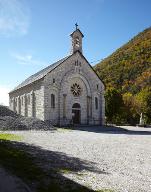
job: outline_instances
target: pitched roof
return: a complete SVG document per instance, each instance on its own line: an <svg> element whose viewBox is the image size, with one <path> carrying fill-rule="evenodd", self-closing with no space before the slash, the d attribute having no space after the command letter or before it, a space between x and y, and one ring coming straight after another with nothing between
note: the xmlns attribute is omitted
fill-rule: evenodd
<svg viewBox="0 0 151 192"><path fill-rule="evenodd" d="M62 63L68 58L70 57L70 55L52 64L38 72L31 76L25 80L11 91L10 93L15 91L34 82L41 79L54 69Z"/></svg>
<svg viewBox="0 0 151 192"><path fill-rule="evenodd" d="M81 29L77 29L71 33L70 36L72 37L75 32L78 31L82 36L83 37L84 37L83 33L79 30Z"/></svg>

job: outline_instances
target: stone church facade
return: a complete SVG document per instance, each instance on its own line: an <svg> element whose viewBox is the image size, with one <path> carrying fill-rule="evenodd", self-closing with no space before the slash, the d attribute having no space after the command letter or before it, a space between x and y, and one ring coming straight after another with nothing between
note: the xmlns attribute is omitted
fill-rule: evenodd
<svg viewBox="0 0 151 192"><path fill-rule="evenodd" d="M82 50L82 38L84 37L81 31L76 27L76 30L71 34L72 46L71 54L33 75L24 81L13 90L9 94L10 109L24 116L29 117L34 117L38 118L42 120L48 120L57 125L80 124L100 125L104 124L105 116L104 86L102 82L93 69L87 60L83 55Z"/></svg>

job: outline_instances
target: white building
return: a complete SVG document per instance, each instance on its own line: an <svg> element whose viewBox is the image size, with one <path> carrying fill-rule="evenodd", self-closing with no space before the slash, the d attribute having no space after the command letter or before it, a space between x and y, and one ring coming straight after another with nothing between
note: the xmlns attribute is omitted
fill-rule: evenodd
<svg viewBox="0 0 151 192"><path fill-rule="evenodd" d="M89 63L82 53L82 38L84 37L81 31L76 26L76 30L71 34L72 45L72 49L71 54L31 76L20 84L13 90L9 93L10 103L10 108L20 114L24 116L30 117L34 117L38 118L42 120L49 120L56 124L60 125L64 125L72 123L77 124L104 124L105 114L104 87L102 82Z"/></svg>

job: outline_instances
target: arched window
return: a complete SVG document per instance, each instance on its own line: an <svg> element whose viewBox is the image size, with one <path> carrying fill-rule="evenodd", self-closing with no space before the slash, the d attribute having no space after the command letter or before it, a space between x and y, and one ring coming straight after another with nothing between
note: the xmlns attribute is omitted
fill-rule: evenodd
<svg viewBox="0 0 151 192"><path fill-rule="evenodd" d="M51 94L51 108L55 108L55 95L53 94Z"/></svg>
<svg viewBox="0 0 151 192"><path fill-rule="evenodd" d="M22 99L24 99L22 95L21 100L21 105L23 105L24 104L24 100Z"/></svg>
<svg viewBox="0 0 151 192"><path fill-rule="evenodd" d="M30 105L30 95L28 95L27 100L27 104Z"/></svg>
<svg viewBox="0 0 151 192"><path fill-rule="evenodd" d="M96 111L98 108L98 99L99 98L95 97L95 105Z"/></svg>
<svg viewBox="0 0 151 192"><path fill-rule="evenodd" d="M97 83L97 91L99 89L99 85Z"/></svg>

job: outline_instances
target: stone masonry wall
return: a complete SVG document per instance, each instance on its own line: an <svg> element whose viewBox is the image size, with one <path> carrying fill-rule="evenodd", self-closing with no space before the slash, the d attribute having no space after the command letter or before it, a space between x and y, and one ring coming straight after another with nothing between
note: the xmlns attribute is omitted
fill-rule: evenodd
<svg viewBox="0 0 151 192"><path fill-rule="evenodd" d="M81 124L104 124L105 120L105 111L104 90L104 86L103 84L95 73L84 58L78 51L61 64L55 69L49 73L42 79L22 88L10 93L10 108L20 114L24 116L32 117L36 117L42 120L49 120L56 124L69 124L72 119L72 105L79 102L81 114ZM82 89L81 93L79 97L74 96L71 91L71 86L76 82ZM51 101L51 95L53 94L55 98L54 106L52 106ZM98 108L96 108L96 97L98 101Z"/></svg>
<svg viewBox="0 0 151 192"><path fill-rule="evenodd" d="M75 103L79 103L81 107L81 123L86 124L87 122L90 124L97 124L104 123L105 116L104 111L105 104L104 103L104 86L98 77L82 56L78 52L74 54L45 77L44 81L45 89L45 97L44 95L45 100L44 104L45 108L45 119L49 119L56 122L63 124L66 122L69 123L72 118L72 105ZM82 88L82 94L78 97L74 97L70 90L71 86L76 81ZM55 96L56 100L56 106L53 110L50 105L50 96L52 92ZM88 106L87 101L87 97L89 97L91 106L89 106L89 112L91 109L91 113L87 114ZM64 96L66 99L66 117L64 117ZM95 104L95 97L99 98L98 99L98 109L96 109Z"/></svg>
<svg viewBox="0 0 151 192"><path fill-rule="evenodd" d="M41 80L29 85L15 91L10 93L9 95L10 99L10 108L14 111L15 111L19 114L29 117L34 117L44 120L44 91L43 80Z"/></svg>

